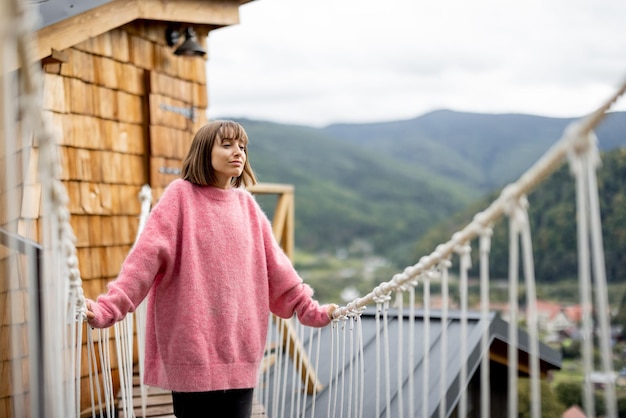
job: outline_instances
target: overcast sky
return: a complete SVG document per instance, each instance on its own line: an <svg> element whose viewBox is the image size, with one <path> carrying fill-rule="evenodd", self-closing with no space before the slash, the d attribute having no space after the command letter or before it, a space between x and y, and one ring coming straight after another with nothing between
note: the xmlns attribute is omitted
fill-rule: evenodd
<svg viewBox="0 0 626 418"><path fill-rule="evenodd" d="M490 0L257 0L240 7L241 24L212 31L208 40L209 118L242 117L286 123L320 126L338 122L371 122L407 119L438 109L493 113L524 113L549 116L580 116L588 113L607 99L626 78L626 0ZM626 110L626 97L616 109Z"/></svg>

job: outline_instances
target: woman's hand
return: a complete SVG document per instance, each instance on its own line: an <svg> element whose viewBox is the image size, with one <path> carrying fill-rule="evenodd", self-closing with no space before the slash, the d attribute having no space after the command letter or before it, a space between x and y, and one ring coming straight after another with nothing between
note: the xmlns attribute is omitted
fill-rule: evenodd
<svg viewBox="0 0 626 418"><path fill-rule="evenodd" d="M95 318L95 314L94 313L91 309L91 301L87 300L86 305L87 310L86 315L88 321Z"/></svg>
<svg viewBox="0 0 626 418"><path fill-rule="evenodd" d="M330 320L334 320L333 315L334 311L339 307L337 304L329 304L327 307L327 313Z"/></svg>

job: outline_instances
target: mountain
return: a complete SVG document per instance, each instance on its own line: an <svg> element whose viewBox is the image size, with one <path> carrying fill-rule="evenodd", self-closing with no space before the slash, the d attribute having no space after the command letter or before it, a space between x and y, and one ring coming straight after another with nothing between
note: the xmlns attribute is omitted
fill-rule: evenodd
<svg viewBox="0 0 626 418"><path fill-rule="evenodd" d="M240 120L250 137L249 152L251 163L260 181L294 184L296 199L296 245L301 249L334 251L360 239L373 243L378 251L392 257L399 252L407 256L414 240L435 223L466 206L472 198L454 182L439 180L436 175L430 175L419 166L413 166L381 153L377 153L337 140L319 129L247 120ZM261 198L262 205L271 213L272 205Z"/></svg>
<svg viewBox="0 0 626 418"><path fill-rule="evenodd" d="M391 122L360 124L341 124L318 128L240 119L250 138L250 160L261 182L294 183L296 196L296 246L307 251L334 251L360 239L372 243L378 253L393 259L402 265L412 261L411 248L430 228L494 190L515 179L560 138L565 128L573 119L510 114L504 115L475 114L441 110L408 120ZM608 116L597 132L601 149L606 150L626 145L626 112L617 112ZM266 209L272 211L271 200L259 199Z"/></svg>
<svg viewBox="0 0 626 418"><path fill-rule="evenodd" d="M460 182L464 187L484 193L513 181L556 141L561 137L567 125L576 120L571 118L555 118L518 114L486 114L468 113L440 110L410 120L380 123L330 125L323 130L332 136L352 144L380 152L385 152L411 164L417 164L447 179ZM597 132L602 150L613 149L626 144L626 113L618 112L608 116Z"/></svg>

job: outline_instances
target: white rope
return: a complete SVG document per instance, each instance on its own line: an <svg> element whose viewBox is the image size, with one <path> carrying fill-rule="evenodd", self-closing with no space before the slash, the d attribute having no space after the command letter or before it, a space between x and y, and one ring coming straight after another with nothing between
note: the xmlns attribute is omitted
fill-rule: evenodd
<svg viewBox="0 0 626 418"><path fill-rule="evenodd" d="M288 372L289 366L289 362L287 357L291 347L291 340L288 333L287 324L288 320L284 318L282 325L283 330L282 337L281 341L287 341L284 345L284 350L281 350L282 357L281 362L283 375L281 381L282 387L279 395L281 400L280 405L280 412L279 417L284 418L285 416L286 398L287 390Z"/></svg>
<svg viewBox="0 0 626 418"><path fill-rule="evenodd" d="M602 360L602 369L604 376L608 377L604 392L604 397L607 416L616 416L616 410L615 387L613 379L614 374L609 344L610 333L607 315L609 314L607 296L606 278L598 198L597 193L597 181L595 177L595 171L600 161L597 148L597 139L593 132L589 132L586 139L587 148L581 147L572 151L569 156L571 170L576 180L578 248L580 301L582 308L582 322L583 344L582 348L585 379L583 383L583 401L586 414L591 417L595 416L595 403L592 384L590 377L593 370L593 334L592 313L593 309L592 298L591 272L593 263L593 274L596 286L596 305L595 310L598 316L600 349ZM608 353L609 358L603 358Z"/></svg>
<svg viewBox="0 0 626 418"><path fill-rule="evenodd" d="M295 396L298 390L296 386L297 384L296 380L297 376L300 371L297 364L292 364L293 371L291 374L291 393L289 394L290 398L289 400L290 408L289 414L286 416L293 417L293 409L296 401ZM294 354L297 350L295 346L289 347ZM285 402L288 394L285 390L284 395L283 402ZM289 338L290 344L294 345L296 342ZM291 356L291 359L295 362L295 357ZM288 370L290 362L287 362L287 368ZM287 377L285 380L285 386L287 383Z"/></svg>
<svg viewBox="0 0 626 418"><path fill-rule="evenodd" d="M379 382L382 378L380 370L380 353L381 349L380 342L380 311L382 311L383 317L383 336L384 366L385 376L384 374L385 392L385 416L389 418L391 413L390 406L391 400L390 385L391 387L390 378L389 340L388 325L388 316L389 302L391 298L390 293L384 291L381 287L377 287L374 292L376 296L377 312L376 320L377 322L376 342L377 350L377 400L377 414L380 410L380 402Z"/></svg>
<svg viewBox="0 0 626 418"><path fill-rule="evenodd" d="M349 391L347 399L348 399L348 406L347 417L353 417L352 412L353 400L354 402L353 393L353 387L355 379L354 370L355 372L354 345L354 315L348 315L349 325L349 339L350 343L349 356L349 380L348 385Z"/></svg>
<svg viewBox="0 0 626 418"><path fill-rule="evenodd" d="M481 316L482 329L481 330L481 351L482 355L481 362L481 391L481 418L490 418L491 414L490 379L489 334L489 311L490 307L489 284L489 258L491 246L492 228L488 226L481 231L479 243L480 261L480 294Z"/></svg>
<svg viewBox="0 0 626 418"><path fill-rule="evenodd" d="M321 328L318 328L317 333L317 340L315 362L315 370L319 370L320 349L321 347ZM317 392L317 387L316 390L314 390L311 408L311 418L315 417L315 411Z"/></svg>
<svg viewBox="0 0 626 418"><path fill-rule="evenodd" d="M396 301L398 330L397 345L397 363L396 367L397 371L397 393L398 415L400 417L404 416L403 411L403 360L403 348L404 344L403 337L403 302L405 289L403 287L402 290L396 293Z"/></svg>
<svg viewBox="0 0 626 418"><path fill-rule="evenodd" d="M570 169L575 177L576 183L577 215L579 289L582 312L582 324L581 322L583 371L585 378L583 382L583 406L586 416L595 418L595 404L592 383L589 378L593 370L593 346L592 315L591 286L591 266L588 242L589 232L587 193L586 189L587 185L583 175L583 159L585 155L579 155L572 152L569 156L570 160Z"/></svg>
<svg viewBox="0 0 626 418"><path fill-rule="evenodd" d="M364 412L364 392L365 374L364 351L364 346L362 324L362 318L360 314L358 317L359 350L360 362L360 378L359 403L360 407L358 417L363 418Z"/></svg>
<svg viewBox="0 0 626 418"><path fill-rule="evenodd" d="M383 301L379 299L376 302L375 329L375 352L376 356L375 379L375 413L376 415L380 414L380 383L382 379L381 374L381 366L380 355L381 351L380 338L381 333L380 320L380 313L382 309L382 305Z"/></svg>
<svg viewBox="0 0 626 418"><path fill-rule="evenodd" d="M312 351L314 335L314 328L310 327L309 330L309 342L307 351L309 359L313 359ZM305 392L310 382L312 373L311 366L312 368L312 363L308 366L305 377L306 386L305 384ZM307 403L305 398L302 403L302 408L300 409L301 413L300 416L305 417ZM312 382L314 395L318 390L317 386L317 382ZM316 365L314 370L318 370Z"/></svg>
<svg viewBox="0 0 626 418"><path fill-rule="evenodd" d="M424 273L422 282L423 284L423 295L424 317L423 315L424 330L422 338L423 346L423 359L421 360L423 372L422 377L422 417L429 417L429 404L428 399L429 395L430 379L429 367L430 359L431 332L430 329L430 309L431 305L430 294L430 276Z"/></svg>
<svg viewBox="0 0 626 418"><path fill-rule="evenodd" d="M298 322L297 326L299 333L298 346L301 352L298 356L298 364L297 373L294 373L294 379L298 376L297 382L291 386L296 388L296 400L295 404L292 400L291 407L291 411L290 416L295 418L294 411L300 411L300 403L302 399L302 395L305 391L307 389L303 387L303 381L301 376L303 376L304 360L304 347L301 346L301 342L304 341L304 327Z"/></svg>
<svg viewBox="0 0 626 418"><path fill-rule="evenodd" d="M77 354L76 358L74 374L76 380L76 384L74 389L75 403L75 416L80 418L81 414L81 392L82 358L83 334L83 323L78 321L73 324L73 329L78 330L74 340L75 345L74 349Z"/></svg>
<svg viewBox="0 0 626 418"><path fill-rule="evenodd" d="M133 371L133 314L129 313L125 319L114 324L117 360L120 382L120 395L123 406L124 416L129 417L134 416L133 393L132 395L133 385L132 379Z"/></svg>
<svg viewBox="0 0 626 418"><path fill-rule="evenodd" d="M286 369L288 365L286 360L288 347L287 337L286 333L285 320L281 318L277 318L280 329L279 334L279 340L277 341L278 357L278 361L276 371L274 396L275 400L273 407L274 408L272 416L279 418L284 418L284 405L282 401L285 390L285 386L284 382L286 374Z"/></svg>
<svg viewBox="0 0 626 418"><path fill-rule="evenodd" d="M98 412L100 417L103 417L102 399L102 395L98 370L98 364L95 349L95 343L93 337L93 330L87 329L87 344L88 366L89 384L91 395L91 406L92 418L96 418L96 412ZM98 402L98 406L96 410L96 397Z"/></svg>
<svg viewBox="0 0 626 418"><path fill-rule="evenodd" d="M409 285L409 296L408 300L409 306L409 318L408 349L408 363L407 367L409 371L408 382L408 416L411 417L415 416L414 411L415 411L414 398L415 389L414 380L415 360L412 348L415 347L415 287L418 283L414 281Z"/></svg>
<svg viewBox="0 0 626 418"><path fill-rule="evenodd" d="M340 403L340 411L339 418L343 418L343 412L344 408L343 407L345 400L344 401L345 387L345 375L346 353L346 337L347 333L345 329L346 325L347 317L342 320L342 324L341 328L342 332L342 354L341 365L342 363L341 372L341 388L340 392L341 392L340 400L339 405Z"/></svg>
<svg viewBox="0 0 626 418"><path fill-rule="evenodd" d="M588 136L590 144L585 173L588 185L587 189L589 202L591 242L592 255L596 292L597 315L600 331L599 339L603 373L608 378L604 388L604 397L607 417L617 417L617 406L613 365L611 348L610 314L608 299L608 293L606 276L599 202L596 174L596 168L599 163L599 158L596 146L597 139L591 131Z"/></svg>
<svg viewBox="0 0 626 418"><path fill-rule="evenodd" d="M509 341L508 348L508 414L509 418L517 418L518 414L517 383L518 353L517 349L518 345L518 287L519 281L518 277L519 265L519 248L518 221L514 207L509 207L509 276L508 280L509 292L509 302L508 337Z"/></svg>
<svg viewBox="0 0 626 418"><path fill-rule="evenodd" d="M135 312L137 343L139 378L139 385L140 391L142 416L146 417L148 391L148 387L144 384L145 366L145 343L147 311L147 302L145 299L137 308ZM153 197L151 187L147 184L142 187L138 196L141 204L141 213L138 228L135 239L136 243L143 230L150 212Z"/></svg>
<svg viewBox="0 0 626 418"><path fill-rule="evenodd" d="M529 351L531 395L531 418L540 418L541 414L541 396L539 368L539 345L537 305L532 244L530 226L527 209L528 202L525 198L521 198L520 203L520 235L522 246L522 250L524 273L526 289L526 299L527 331L529 335L530 353Z"/></svg>
<svg viewBox="0 0 626 418"><path fill-rule="evenodd" d="M362 312L363 313L364 308L355 308L348 303L348 313L347 317L350 321L350 358L349 371L350 381L348 385L349 394L348 395L348 417L363 417L364 388L365 370L363 351ZM356 326L356 332L353 331ZM351 412L354 408L354 414ZM335 322L340 320L332 320Z"/></svg>
<svg viewBox="0 0 626 418"><path fill-rule="evenodd" d="M336 362L334 368L335 370L333 378L334 382L333 403L332 416L336 418L337 411L337 407L339 396L339 382L340 370L343 369L340 364L341 341L340 340L340 330L343 326L345 319L342 319L337 322L335 329L335 341L336 345L335 349L336 357L335 356Z"/></svg>
<svg viewBox="0 0 626 418"><path fill-rule="evenodd" d="M337 377L335 369L335 358L338 358L338 320L331 322L331 339L330 343L331 345L329 376L329 384L328 393L329 391L327 410L327 417L334 416L335 410L333 406L334 402L333 401L337 396L336 388ZM333 412L331 415L331 406Z"/></svg>
<svg viewBox="0 0 626 418"><path fill-rule="evenodd" d="M468 274L471 267L471 255L470 257L471 248L469 244L465 244L458 247L456 251L459 255L460 296L461 310L461 339L460 358L461 362L460 377L460 390L459 415L463 417L467 416L467 376L468 346L467 342L468 336Z"/></svg>
<svg viewBox="0 0 626 418"><path fill-rule="evenodd" d="M97 329L98 340L99 356L101 368L103 387L103 395L105 402L105 407L106 417L114 417L115 403L113 388L110 349L110 329Z"/></svg>
<svg viewBox="0 0 626 418"><path fill-rule="evenodd" d="M448 259L444 259L439 262L439 268L441 272L441 276L442 280L441 284L442 292L442 315L441 322L442 326L441 337L441 351L440 364L441 376L439 388L439 397L440 401L439 410L439 418L445 418L447 415L447 391L446 380L448 359L447 361L448 351L448 331L449 295L449 269L453 263Z"/></svg>

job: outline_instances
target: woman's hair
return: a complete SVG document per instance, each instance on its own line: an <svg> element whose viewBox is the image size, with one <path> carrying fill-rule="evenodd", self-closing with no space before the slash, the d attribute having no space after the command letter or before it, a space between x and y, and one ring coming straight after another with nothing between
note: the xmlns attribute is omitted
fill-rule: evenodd
<svg viewBox="0 0 626 418"><path fill-rule="evenodd" d="M183 161L181 175L183 179L198 185L215 185L217 179L211 161L211 155L213 147L216 141L220 142L224 139L236 139L241 140L244 144L246 157L242 174L238 177L232 179L231 185L235 187L246 186L250 186L256 184L257 180L249 162L247 145L248 143L248 138L244 129L240 124L233 121L220 120L216 120L205 125L198 130L193 139L188 153Z"/></svg>

